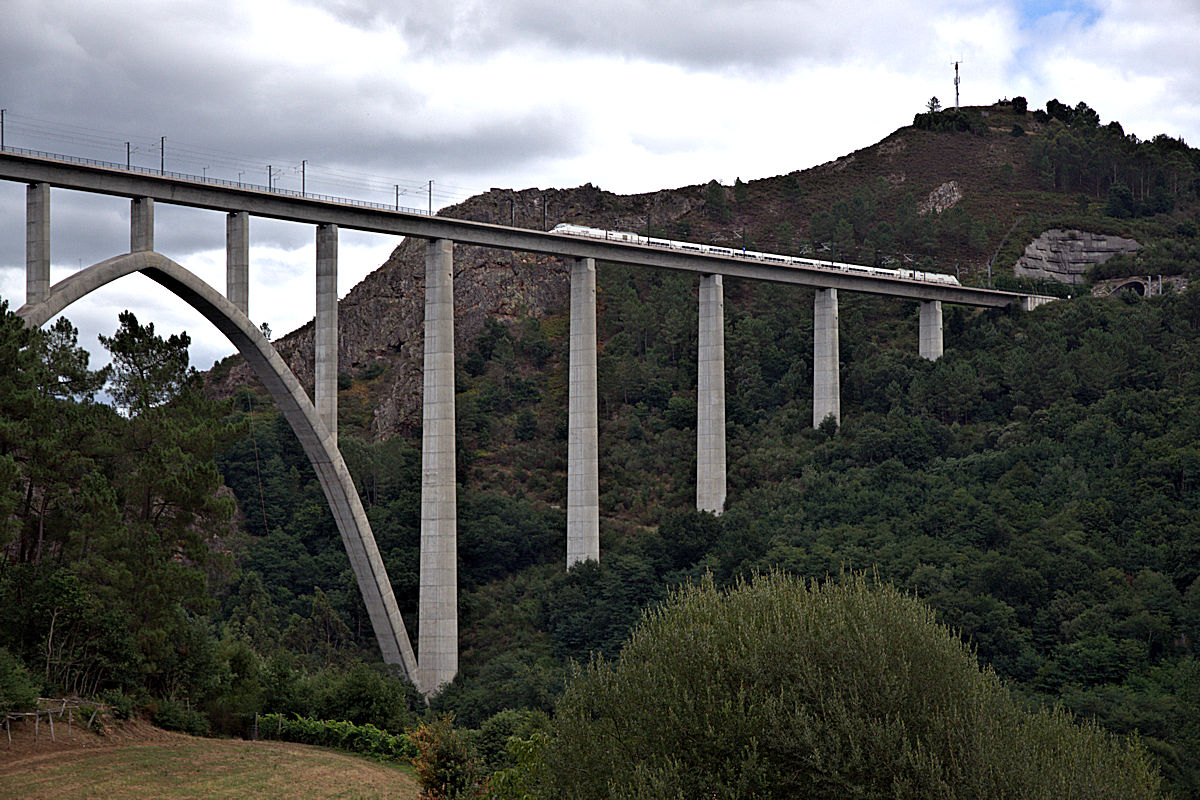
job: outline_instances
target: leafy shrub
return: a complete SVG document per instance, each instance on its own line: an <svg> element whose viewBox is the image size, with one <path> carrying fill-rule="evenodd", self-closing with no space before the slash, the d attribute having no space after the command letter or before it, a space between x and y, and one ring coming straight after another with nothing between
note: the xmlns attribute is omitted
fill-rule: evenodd
<svg viewBox="0 0 1200 800"><path fill-rule="evenodd" d="M478 762L463 734L454 728L450 716L441 716L413 731L410 736L417 750L413 763L422 791L422 800L449 800L453 798L480 797L483 793L483 782Z"/></svg>
<svg viewBox="0 0 1200 800"><path fill-rule="evenodd" d="M412 684L400 677L386 673L369 664L359 662L346 670L329 670L310 677L313 688L315 708L307 714L327 719L338 718L361 725L370 724L385 730L401 730L417 721L413 710L420 701Z"/></svg>
<svg viewBox="0 0 1200 800"><path fill-rule="evenodd" d="M380 361L376 361L367 365L360 370L358 374L359 379L365 381L371 381L383 374L385 370L385 364Z"/></svg>
<svg viewBox="0 0 1200 800"><path fill-rule="evenodd" d="M165 699L160 701L157 708L152 715L152 722L163 729L183 732L195 736L204 736L209 734L211 729L209 720L203 713L172 699Z"/></svg>
<svg viewBox="0 0 1200 800"><path fill-rule="evenodd" d="M34 707L41 688L21 660L14 655L6 648L0 647L0 712L27 710Z"/></svg>
<svg viewBox="0 0 1200 800"><path fill-rule="evenodd" d="M258 727L259 737L341 749L385 760L407 760L416 755L417 751L409 737L404 734L393 734L369 724L358 725L348 721L320 720L297 716L289 718L279 714L268 714L259 716Z"/></svg>
<svg viewBox="0 0 1200 800"><path fill-rule="evenodd" d="M111 710L112 715L117 719L125 720L132 719L134 703L133 698L129 695L117 689L108 689L101 693L100 698Z"/></svg>
<svg viewBox="0 0 1200 800"><path fill-rule="evenodd" d="M576 675L559 703L545 760L545 796L557 798L732 797L780 798L989 797L1057 798L1068 788L1076 798L1148 798L1158 796L1159 781L1142 746L1075 723L1065 711L1031 712L1018 705L992 672L980 669L971 651L947 629L935 623L933 610L889 586L876 588L857 575L818 584L774 573L721 592L711 580L675 593L664 605L645 614L615 663L596 660Z"/></svg>
<svg viewBox="0 0 1200 800"><path fill-rule="evenodd" d="M544 730L549 724L549 718L544 712L533 710L521 710L505 709L493 715L483 722L474 734L473 744L484 772L490 774L515 764L508 746L509 740L515 737L519 739L529 739L535 732Z"/></svg>
<svg viewBox="0 0 1200 800"><path fill-rule="evenodd" d="M531 441L537 436L537 420L532 411L527 408L521 410L517 416L514 431L515 438L519 441Z"/></svg>
<svg viewBox="0 0 1200 800"><path fill-rule="evenodd" d="M976 135L985 135L988 127L977 110L948 109L947 110L919 113L914 116L913 126L919 130L925 130L941 132L970 132Z"/></svg>

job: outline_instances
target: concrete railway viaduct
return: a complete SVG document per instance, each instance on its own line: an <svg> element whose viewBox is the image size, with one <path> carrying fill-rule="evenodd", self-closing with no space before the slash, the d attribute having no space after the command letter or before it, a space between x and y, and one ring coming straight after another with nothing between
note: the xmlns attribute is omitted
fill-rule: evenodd
<svg viewBox="0 0 1200 800"><path fill-rule="evenodd" d="M840 414L838 319L838 291L865 292L919 301L919 353L934 360L943 354L942 303L1031 309L1050 298L975 288L776 264L728 256L663 249L434 216L418 211L245 185L8 148L0 152L0 180L26 183L26 302L17 312L30 326L40 326L90 292L132 272L142 272L187 302L224 333L257 373L295 431L318 476L346 548L385 662L397 664L424 694L434 693L458 670L453 299L453 243L560 256L570 264L570 288L567 519L567 565L599 557L599 533L595 279L597 261L697 273L700 277L698 346L697 509L721 513L726 499L723 276L729 276L814 287L813 425ZM414 653L364 510L337 445L337 247L339 228L426 239L426 270L422 488L418 649ZM316 238L315 382L312 399L248 315L249 218L253 216L313 224ZM130 198L130 250L81 270L50 285L50 187ZM154 248L154 203L164 203L227 212L227 285L224 295Z"/></svg>

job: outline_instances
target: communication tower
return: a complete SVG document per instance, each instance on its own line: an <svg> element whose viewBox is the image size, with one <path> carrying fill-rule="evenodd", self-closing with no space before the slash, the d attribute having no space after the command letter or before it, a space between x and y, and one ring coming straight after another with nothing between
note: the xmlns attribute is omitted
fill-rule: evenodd
<svg viewBox="0 0 1200 800"><path fill-rule="evenodd" d="M955 110L959 109L959 83L960 85L959 66L961 61L954 62L955 74L954 82L955 88Z"/></svg>

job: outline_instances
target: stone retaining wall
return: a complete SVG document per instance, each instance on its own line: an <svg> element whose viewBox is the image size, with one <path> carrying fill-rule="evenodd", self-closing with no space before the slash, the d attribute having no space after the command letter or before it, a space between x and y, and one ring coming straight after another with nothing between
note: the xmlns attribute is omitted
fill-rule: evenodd
<svg viewBox="0 0 1200 800"><path fill-rule="evenodd" d="M1018 276L1037 278L1047 278L1075 286L1083 282L1085 273L1093 266L1104 262L1116 255L1136 252L1140 246L1135 240L1125 238L1076 230L1051 229L1046 231L1028 245L1014 267L1014 273Z"/></svg>

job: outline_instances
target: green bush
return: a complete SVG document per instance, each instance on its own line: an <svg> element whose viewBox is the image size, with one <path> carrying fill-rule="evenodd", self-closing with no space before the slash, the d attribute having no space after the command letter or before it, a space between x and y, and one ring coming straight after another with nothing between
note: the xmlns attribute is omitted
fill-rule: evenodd
<svg viewBox="0 0 1200 800"><path fill-rule="evenodd" d="M673 594L664 605L644 615L615 662L595 661L576 675L559 702L545 759L546 798L750 797L763 798L907 798L1004 797L1150 798L1158 796L1159 780L1143 747L1076 723L1063 711L1031 712L1020 707L990 670L981 670L969 648L936 621L929 607L889 586L873 587L858 575L819 584L775 573L723 592L710 580Z"/></svg>
<svg viewBox="0 0 1200 800"><path fill-rule="evenodd" d="M133 715L134 700L131 696L117 689L108 689L101 693L100 698L110 709L114 718L122 720L129 720Z"/></svg>
<svg viewBox="0 0 1200 800"><path fill-rule="evenodd" d="M266 714L258 717L258 734L260 738L294 742L341 749L385 760L408 760L418 753L409 737L404 734L392 734L369 724L358 725L348 721L320 720L298 716L287 718L279 714Z"/></svg>
<svg viewBox="0 0 1200 800"><path fill-rule="evenodd" d="M157 708L152 715L152 721L155 725L164 729L178 731L195 736L206 736L211 732L210 723L207 717L200 711L189 707L173 699L165 699L160 701Z"/></svg>
<svg viewBox="0 0 1200 800"><path fill-rule="evenodd" d="M0 647L0 713L30 709L34 707L41 688L21 660L14 655L6 648Z"/></svg>
<svg viewBox="0 0 1200 800"><path fill-rule="evenodd" d="M413 766L422 789L421 797L430 800L445 800L482 796L484 783L479 764L466 737L453 727L452 717L442 716L420 726L410 736L418 752L413 759Z"/></svg>
<svg viewBox="0 0 1200 800"><path fill-rule="evenodd" d="M505 709L486 719L474 733L473 744L483 771L489 774L515 765L508 748L509 740L515 737L519 739L528 739L536 732L541 731L548 727L549 718L544 712L525 709L521 710Z"/></svg>
<svg viewBox="0 0 1200 800"><path fill-rule="evenodd" d="M987 133L987 126L979 112L974 110L956 109L937 110L926 113L919 113L914 116L913 126L918 129L942 132L970 132L976 135L983 135Z"/></svg>

